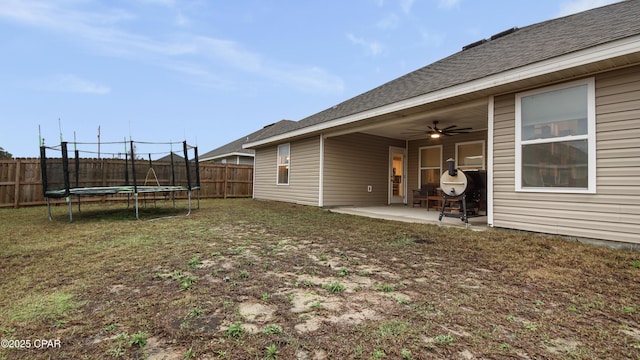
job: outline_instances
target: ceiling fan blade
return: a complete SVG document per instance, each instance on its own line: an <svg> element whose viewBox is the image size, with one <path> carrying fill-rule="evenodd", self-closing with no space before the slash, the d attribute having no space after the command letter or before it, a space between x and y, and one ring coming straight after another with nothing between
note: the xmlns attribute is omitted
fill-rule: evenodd
<svg viewBox="0 0 640 360"><path fill-rule="evenodd" d="M448 133L449 132L466 133L467 132L473 128L468 127L467 128L463 128L455 129L448 130Z"/></svg>
<svg viewBox="0 0 640 360"><path fill-rule="evenodd" d="M457 125L452 125L447 127L441 130L446 131L447 131L457 127Z"/></svg>

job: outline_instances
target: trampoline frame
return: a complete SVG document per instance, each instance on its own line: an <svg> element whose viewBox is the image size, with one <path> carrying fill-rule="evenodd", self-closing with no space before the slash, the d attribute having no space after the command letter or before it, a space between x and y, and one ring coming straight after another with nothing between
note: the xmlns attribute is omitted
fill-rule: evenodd
<svg viewBox="0 0 640 360"><path fill-rule="evenodd" d="M134 199L136 220L140 220L139 213L139 194L154 193L161 193L187 191L187 217L191 212L191 195L192 191L198 191L198 209L199 207L200 173L197 147L193 147L194 153L195 179L192 179L190 168L191 165L188 156L189 145L183 140L184 163L186 171L187 185L175 185L175 173L173 156L170 157L171 161L172 185L163 185L151 186L138 184L135 165L134 141L130 139L130 153L125 154L125 184L120 186L79 187L79 151L75 149L75 175L76 183L73 188L70 183L69 168L69 160L67 148L68 143L63 141L60 145L62 156L62 171L64 187L57 189L48 189L46 146L40 146L40 156L43 191L47 206L48 219L52 221L50 198L65 198L69 208L69 222L73 222L73 206L71 196L77 196L80 210L80 196L98 196L122 194L133 195ZM129 164L133 177L133 185L129 184ZM131 158L130 165L128 160L129 154Z"/></svg>

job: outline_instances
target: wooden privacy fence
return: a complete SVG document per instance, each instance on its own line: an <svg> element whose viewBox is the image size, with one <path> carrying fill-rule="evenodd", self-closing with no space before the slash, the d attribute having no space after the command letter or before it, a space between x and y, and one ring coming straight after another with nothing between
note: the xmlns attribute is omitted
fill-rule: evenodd
<svg viewBox="0 0 640 360"><path fill-rule="evenodd" d="M45 200L43 196L40 162L40 158L20 158L16 159L0 159L0 207L12 207L17 208L22 206L45 205ZM253 190L253 165L224 164L203 162L199 164L200 172L200 198L226 198L251 197ZM80 168L95 170L83 172L91 179L83 179L84 184L88 182L97 186L116 186L125 184L124 174L125 160L104 158L102 159L80 159ZM153 173L149 171L150 166L148 161L142 160L136 160L137 173L142 170L144 174L138 175L138 185L146 180L155 186L156 179L161 184L170 184L171 174L171 164L167 162L152 162ZM119 196L102 196L93 198L86 197L84 201L101 201L111 199L123 199ZM178 197L186 198L186 194L177 193Z"/></svg>

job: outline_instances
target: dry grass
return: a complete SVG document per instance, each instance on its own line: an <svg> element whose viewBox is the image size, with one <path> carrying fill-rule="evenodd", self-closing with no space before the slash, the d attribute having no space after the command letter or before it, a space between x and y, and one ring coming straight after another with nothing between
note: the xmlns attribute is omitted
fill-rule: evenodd
<svg viewBox="0 0 640 360"><path fill-rule="evenodd" d="M121 205L87 206L69 225L64 207L54 208L55 222L48 222L44 208L0 209L0 336L4 339L60 339L61 347L49 349L0 349L0 358L135 358L280 359L565 358L640 358L640 254L503 231L477 232L355 217L303 206L247 200L205 200L190 216L153 221L134 221L132 212ZM147 210L143 217L172 214Z"/></svg>

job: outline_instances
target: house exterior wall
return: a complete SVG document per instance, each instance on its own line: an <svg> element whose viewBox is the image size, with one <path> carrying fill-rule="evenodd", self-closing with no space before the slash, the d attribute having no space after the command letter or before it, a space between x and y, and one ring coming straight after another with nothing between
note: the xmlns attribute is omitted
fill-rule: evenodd
<svg viewBox="0 0 640 360"><path fill-rule="evenodd" d="M499 227L571 236L640 244L640 157L640 66L637 66L595 75L596 110L596 194L546 193L515 192L515 93L494 98L494 189L494 226Z"/></svg>
<svg viewBox="0 0 640 360"><path fill-rule="evenodd" d="M359 206L368 205L382 205L388 203L389 176L389 146L405 147L404 140L397 140L360 133L325 138L324 149L324 206L355 205ZM372 185L372 192L368 192L368 185Z"/></svg>
<svg viewBox="0 0 640 360"><path fill-rule="evenodd" d="M253 156L231 155L233 156L230 156L209 160L215 163L239 164L244 165L253 165L254 161L254 160Z"/></svg>
<svg viewBox="0 0 640 360"><path fill-rule="evenodd" d="M273 200L318 206L319 202L320 143L320 136L290 142L290 152L289 185L276 185L277 167L277 146L256 149L255 162L254 198L258 199Z"/></svg>
<svg viewBox="0 0 640 360"><path fill-rule="evenodd" d="M420 158L419 156L420 148L441 145L442 147L442 167L441 172L445 171L447 167L446 159L455 158L456 154L456 144L475 141L484 141L485 155L484 163L486 168L486 159L488 155L487 150L487 131L476 131L464 134L458 134L454 136L441 138L437 140L432 140L427 138L412 141L409 143L408 158L408 169L409 177L408 190L410 198L413 195L411 190L415 190L420 188L419 179L419 164Z"/></svg>

